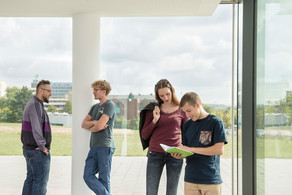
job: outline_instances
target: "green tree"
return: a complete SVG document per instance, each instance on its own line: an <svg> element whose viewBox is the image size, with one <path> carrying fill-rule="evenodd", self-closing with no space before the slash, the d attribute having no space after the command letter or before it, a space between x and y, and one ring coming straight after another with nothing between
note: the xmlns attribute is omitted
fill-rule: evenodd
<svg viewBox="0 0 292 195"><path fill-rule="evenodd" d="M23 119L22 118L23 111L26 105L30 98L34 97L33 96L32 92L27 87L23 87L23 88L15 92L15 95L10 99L8 99L8 107L11 112L10 114L9 112L7 118L8 122L19 122Z"/></svg>
<svg viewBox="0 0 292 195"><path fill-rule="evenodd" d="M7 122L7 116L9 112L9 110L7 106L7 102L8 102L7 98L3 97L0 97L0 122Z"/></svg>
<svg viewBox="0 0 292 195"><path fill-rule="evenodd" d="M52 105L49 105L48 109L45 111L49 112L53 112L51 113L58 112L57 107Z"/></svg>
<svg viewBox="0 0 292 195"><path fill-rule="evenodd" d="M139 129L139 118L141 117L137 116L132 119L127 121L127 127L128 129L137 130Z"/></svg>
<svg viewBox="0 0 292 195"><path fill-rule="evenodd" d="M206 112L211 113L215 112L214 111L214 107L209 105L204 104L202 105Z"/></svg>
<svg viewBox="0 0 292 195"><path fill-rule="evenodd" d="M5 108L1 109L3 108L0 108L0 122L8 122L8 115L12 113L11 112L6 106Z"/></svg>
<svg viewBox="0 0 292 195"><path fill-rule="evenodd" d="M278 107L278 113L286 113L286 101L287 100L284 99L280 100L280 103Z"/></svg>
<svg viewBox="0 0 292 195"><path fill-rule="evenodd" d="M10 99L14 99L16 92L17 92L21 89L17 87L8 87L6 90L6 98L12 100Z"/></svg>
<svg viewBox="0 0 292 195"><path fill-rule="evenodd" d="M214 115L218 116L223 121L225 128L231 128L231 109L229 108L219 108L214 111Z"/></svg>
<svg viewBox="0 0 292 195"><path fill-rule="evenodd" d="M121 129L122 127L122 117L117 117L115 121L115 123L114 127L117 129Z"/></svg>
<svg viewBox="0 0 292 195"><path fill-rule="evenodd" d="M114 128L119 129L124 129L128 127L129 121L130 120L125 120L127 119L123 116L118 116L115 121L115 123Z"/></svg>
<svg viewBox="0 0 292 195"><path fill-rule="evenodd" d="M65 112L69 114L72 114L72 102L68 100L64 106L64 109L63 107L62 112Z"/></svg>
<svg viewBox="0 0 292 195"><path fill-rule="evenodd" d="M1 97L0 98L0 109L3 109L7 107L7 98Z"/></svg>
<svg viewBox="0 0 292 195"><path fill-rule="evenodd" d="M288 116L289 124L290 126L292 123L292 93L291 93L287 95L286 98L286 111Z"/></svg>
<svg viewBox="0 0 292 195"><path fill-rule="evenodd" d="M268 104L269 104L267 107L266 105L265 112L266 113L286 113L286 99L282 99L280 100L278 105L269 105L272 103L269 100Z"/></svg>
<svg viewBox="0 0 292 195"><path fill-rule="evenodd" d="M272 102L270 101L266 102L269 104L265 107L265 113L284 113L285 111L285 105L286 107L285 103L286 104L284 99L282 100L280 100L279 105L272 105Z"/></svg>
<svg viewBox="0 0 292 195"><path fill-rule="evenodd" d="M266 113L276 113L276 111L275 106L269 105L267 107L266 105L265 112Z"/></svg>
<svg viewBox="0 0 292 195"><path fill-rule="evenodd" d="M129 95L128 94L128 99L134 99L134 95L131 91Z"/></svg>
<svg viewBox="0 0 292 195"><path fill-rule="evenodd" d="M256 129L264 129L265 125L265 106L263 105L257 105L256 110Z"/></svg>
<svg viewBox="0 0 292 195"><path fill-rule="evenodd" d="M140 119L139 115L132 119L133 121L133 129L135 130L139 130L139 125Z"/></svg>

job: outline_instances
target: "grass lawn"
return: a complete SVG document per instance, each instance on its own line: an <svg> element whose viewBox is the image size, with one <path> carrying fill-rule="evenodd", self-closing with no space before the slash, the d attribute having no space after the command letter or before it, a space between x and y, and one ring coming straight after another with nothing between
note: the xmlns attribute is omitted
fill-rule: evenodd
<svg viewBox="0 0 292 195"><path fill-rule="evenodd" d="M11 132L13 133L5 132L0 132L0 155L22 155L22 144L20 140L20 132ZM57 156L67 156L72 154L71 150L72 146L71 142L72 138L72 135L68 134L56 134L52 136L53 141L51 147L51 154Z"/></svg>
<svg viewBox="0 0 292 195"><path fill-rule="evenodd" d="M125 136L122 134L115 134L114 137L116 144L116 150L113 156L119 156L123 155L132 156L146 156L148 149L143 151L139 135L139 131L134 130L129 133ZM0 131L0 155L22 155L22 144L20 140L20 128L21 128L20 124L9 124L6 126L2 123L0 125L0 129L4 127L11 127L18 130L12 130L9 128L5 131ZM56 126L52 126L53 133L52 138L53 139L51 147L51 155L58 156L68 156L72 155L72 134L65 131L67 133L62 133L60 129L61 127ZM223 157L231 157L231 144L227 144L225 147L225 153ZM126 141L126 151L121 152L124 144L125 146L124 140Z"/></svg>
<svg viewBox="0 0 292 195"><path fill-rule="evenodd" d="M269 158L292 158L292 154L291 150L292 146L292 137L275 137L273 138L265 139L265 156Z"/></svg>
<svg viewBox="0 0 292 195"><path fill-rule="evenodd" d="M0 155L22 155L22 144L20 140L20 134L21 124L0 123ZM119 156L123 155L132 156L146 156L147 149L143 151L142 146L140 142L139 131L135 130L129 132L125 135L122 133L115 133L114 136L116 144L116 150L114 156ZM258 140L264 148L266 150L258 150L260 151L264 151L265 155L265 158L292 158L292 154L289 149L292 148L292 137L267 137L264 139ZM52 136L53 141L51 147L51 155L58 156L68 156L72 155L72 139L71 128L69 127L52 126L52 131L54 132ZM225 151L222 157L229 158L231 157L231 138L229 134L227 136L229 143L225 147ZM124 142L125 139L126 145Z"/></svg>
<svg viewBox="0 0 292 195"><path fill-rule="evenodd" d="M20 133L12 132L13 133L5 132L0 132L0 155L22 155L22 144L20 140Z"/></svg>

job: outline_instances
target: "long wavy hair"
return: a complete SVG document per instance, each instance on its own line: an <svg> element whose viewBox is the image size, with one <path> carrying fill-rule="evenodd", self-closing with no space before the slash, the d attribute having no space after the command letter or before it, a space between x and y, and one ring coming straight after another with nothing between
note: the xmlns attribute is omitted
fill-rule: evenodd
<svg viewBox="0 0 292 195"><path fill-rule="evenodd" d="M159 103L160 106L163 102L159 96L158 91L159 89L164 88L169 88L171 92L172 101L175 105L179 105L180 103L177 97L176 96L175 91L173 87L170 82L166 79L162 79L158 81L155 86L155 97L156 99Z"/></svg>

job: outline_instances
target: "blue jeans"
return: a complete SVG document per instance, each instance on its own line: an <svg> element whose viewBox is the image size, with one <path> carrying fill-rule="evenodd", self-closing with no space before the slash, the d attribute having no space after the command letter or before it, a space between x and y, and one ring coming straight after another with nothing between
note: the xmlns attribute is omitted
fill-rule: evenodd
<svg viewBox="0 0 292 195"><path fill-rule="evenodd" d="M26 160L27 168L27 173L22 192L22 195L45 195L47 191L47 183L49 178L50 164L51 156L46 154L39 150L23 150L23 154Z"/></svg>
<svg viewBox="0 0 292 195"><path fill-rule="evenodd" d="M83 176L84 180L87 185L95 194L100 195L109 195L110 193L110 174L111 170L112 156L115 150L114 148L100 147L96 147L98 148L91 148L89 151L85 164L84 174ZM98 172L98 178L96 175Z"/></svg>
<svg viewBox="0 0 292 195"><path fill-rule="evenodd" d="M172 157L169 153L164 153L149 151L147 155L148 157L147 165L146 182L146 194L149 195L157 195L161 176L164 166L165 164L166 166L167 184L166 194L169 195L176 195L177 193L177 189L181 171L183 163L183 159L176 159Z"/></svg>

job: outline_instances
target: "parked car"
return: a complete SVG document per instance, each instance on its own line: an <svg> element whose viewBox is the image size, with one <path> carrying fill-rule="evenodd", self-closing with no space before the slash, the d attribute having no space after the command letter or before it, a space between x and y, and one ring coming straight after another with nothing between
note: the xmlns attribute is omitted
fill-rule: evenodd
<svg viewBox="0 0 292 195"><path fill-rule="evenodd" d="M265 135L265 130L263 129L257 129L256 131L256 135L259 137L264 137Z"/></svg>

